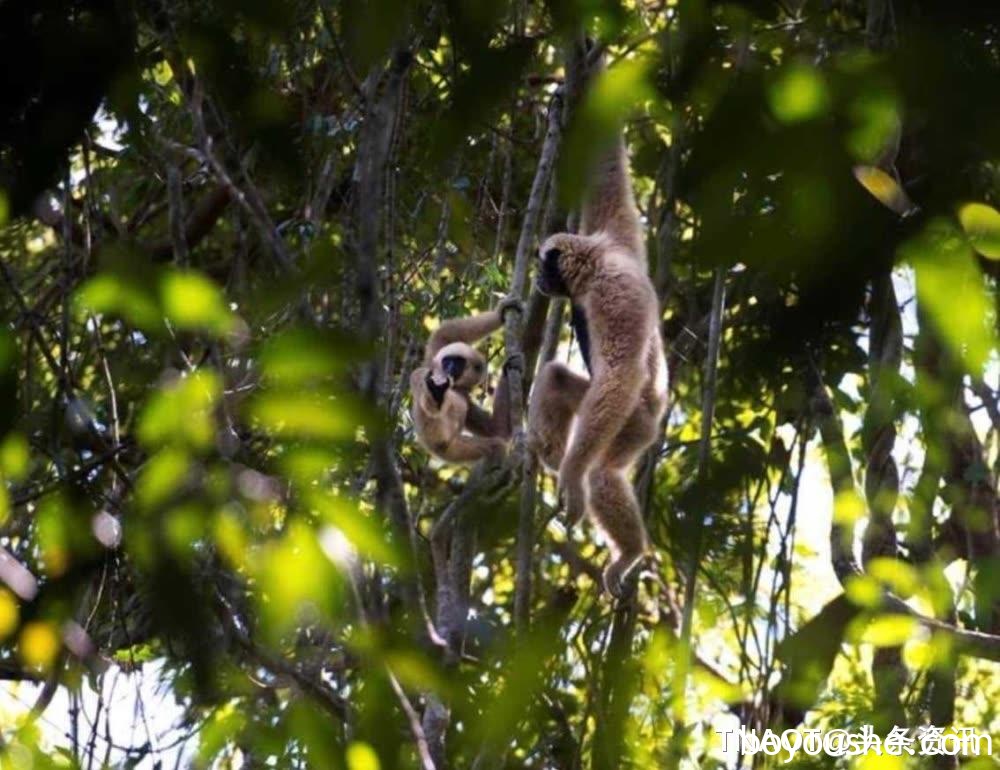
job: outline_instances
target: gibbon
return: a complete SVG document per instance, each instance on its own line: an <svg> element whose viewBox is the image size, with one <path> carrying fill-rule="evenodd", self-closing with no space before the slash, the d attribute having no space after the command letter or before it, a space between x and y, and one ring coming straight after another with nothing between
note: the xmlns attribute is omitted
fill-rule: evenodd
<svg viewBox="0 0 1000 770"><path fill-rule="evenodd" d="M504 365L504 372L497 387L492 412L488 412L470 399L470 391L487 380L486 358L470 345L503 326L505 312L522 306L517 298L505 298L495 309L469 317L444 321L432 335L426 346L422 365L411 374L410 385L412 404L411 412L418 442L431 453L446 461L457 463L471 463L491 454L502 454L506 449L512 433L509 386L506 374L511 358Z"/></svg>
<svg viewBox="0 0 1000 770"><path fill-rule="evenodd" d="M628 160L623 137L619 134L612 150L598 162L582 209L581 234L560 233L551 236L541 245L537 287L544 294L568 297L574 305L574 322L591 378L577 374L561 363L549 362L539 373L529 401L528 443L547 467L558 472L558 487L572 525L587 511L608 539L612 557L604 573L605 588L614 596L621 596L624 580L647 551L648 539L628 473L641 453L655 440L667 400L666 364L661 336L658 299L647 273L645 244L627 167Z"/></svg>

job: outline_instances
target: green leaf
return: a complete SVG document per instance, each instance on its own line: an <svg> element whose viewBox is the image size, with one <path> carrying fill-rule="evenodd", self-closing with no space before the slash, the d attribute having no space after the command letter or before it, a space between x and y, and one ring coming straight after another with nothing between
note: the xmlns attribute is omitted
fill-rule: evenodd
<svg viewBox="0 0 1000 770"><path fill-rule="evenodd" d="M979 375L997 344L996 332L991 321L992 310L982 274L967 240L955 226L941 218L931 221L921 233L901 247L900 254L913 265L916 272L916 285L918 299L946 344L971 374Z"/></svg>
<svg viewBox="0 0 1000 770"><path fill-rule="evenodd" d="M123 275L107 272L95 276L82 285L75 295L75 305L78 313L103 314L114 314L122 317L139 327L150 329L159 326L162 313L157 301L148 288Z"/></svg>
<svg viewBox="0 0 1000 770"><path fill-rule="evenodd" d="M389 532L381 523L381 519L365 515L356 504L343 497L323 492L315 492L308 496L309 504L318 511L321 519L327 526L320 534L320 542L328 556L338 563L344 555L342 548L338 545L341 541L341 537L345 537L359 554L367 558L397 567L401 566L402 558L389 540Z"/></svg>
<svg viewBox="0 0 1000 770"><path fill-rule="evenodd" d="M169 320L181 329L203 330L217 334L224 334L233 328L234 318L227 307L220 290L213 282L203 275L194 271L183 271L171 270L161 278L160 289L164 313Z"/></svg>
<svg viewBox="0 0 1000 770"><path fill-rule="evenodd" d="M962 226L973 248L977 252L987 258L994 260L1000 259L1000 212L988 205L979 203L971 203L960 207L958 215Z"/></svg>
<svg viewBox="0 0 1000 770"><path fill-rule="evenodd" d="M322 396L306 392L271 392L262 394L252 401L250 407L250 415L265 428L277 435L326 440L340 440L353 437L360 423L356 404L352 404L347 397Z"/></svg>
<svg viewBox="0 0 1000 770"><path fill-rule="evenodd" d="M315 532L301 521L293 521L282 538L267 545L256 560L254 571L262 593L262 614L268 631L273 635L283 633L302 621L303 613L314 616L317 611L327 620L332 618L344 594L344 580L321 550Z"/></svg>
<svg viewBox="0 0 1000 770"><path fill-rule="evenodd" d="M213 444L216 436L214 409L222 389L220 379L211 370L200 370L187 376L181 377L152 396L144 409L139 421L138 434L140 441L148 446L156 446L169 444L182 445L201 450L208 448Z"/></svg>
<svg viewBox="0 0 1000 770"><path fill-rule="evenodd" d="M8 480L17 482L23 480L28 473L30 460L30 448L27 440L21 433L11 433L0 442L0 474Z"/></svg>
<svg viewBox="0 0 1000 770"><path fill-rule="evenodd" d="M324 379L342 373L353 363L361 359L365 352L361 345L343 336L302 329L296 329L285 333L266 343L261 350L260 361L263 373L269 380L286 384L300 384L310 380Z"/></svg>
<svg viewBox="0 0 1000 770"><path fill-rule="evenodd" d="M803 63L795 63L784 69L770 86L767 96L772 111L779 121L789 124L802 122L816 118L826 113L830 105L830 99L826 83L821 73L815 68Z"/></svg>
<svg viewBox="0 0 1000 770"><path fill-rule="evenodd" d="M627 116L638 105L655 97L649 82L649 65L645 60L633 59L619 63L597 77L573 118L566 140L566 152L560 152L560 179L559 190L568 206L574 206L583 195L592 168L602 154L608 151Z"/></svg>
<svg viewBox="0 0 1000 770"><path fill-rule="evenodd" d="M185 480L190 468L190 460L186 453L178 449L168 448L154 455L143 468L136 482L136 500L142 508L150 509L164 502Z"/></svg>

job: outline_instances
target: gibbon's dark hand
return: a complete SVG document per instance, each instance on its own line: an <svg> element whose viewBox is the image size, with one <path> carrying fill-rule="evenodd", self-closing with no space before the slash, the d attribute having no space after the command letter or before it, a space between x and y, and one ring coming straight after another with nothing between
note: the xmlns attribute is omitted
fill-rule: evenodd
<svg viewBox="0 0 1000 770"><path fill-rule="evenodd" d="M425 381L428 391L438 406L439 407L442 405L446 392L451 385L450 379L445 379L444 383L438 383L431 372L426 375Z"/></svg>
<svg viewBox="0 0 1000 770"><path fill-rule="evenodd" d="M500 300L496 307L496 311L504 322L506 321L506 313L515 309L518 313L524 314L523 302L519 298L509 295Z"/></svg>

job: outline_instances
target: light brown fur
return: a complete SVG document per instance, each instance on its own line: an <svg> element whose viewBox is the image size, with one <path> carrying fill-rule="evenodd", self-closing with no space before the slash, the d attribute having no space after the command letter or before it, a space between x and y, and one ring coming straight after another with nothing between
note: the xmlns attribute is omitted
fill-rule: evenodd
<svg viewBox="0 0 1000 770"><path fill-rule="evenodd" d="M529 401L529 444L550 469L558 469L560 490L571 524L587 512L608 539L612 557L604 574L605 586L613 595L620 595L623 580L644 556L649 542L628 473L641 453L654 441L666 406L666 364L661 336L658 299L647 273L644 238L627 170L627 154L620 136L612 150L598 163L583 210L581 234L557 233L541 246L539 287L548 293L564 294L584 310L590 332L592 379L574 373L561 363L549 362L539 374Z"/></svg>
<svg viewBox="0 0 1000 770"><path fill-rule="evenodd" d="M432 335L426 346L422 365L413 372L410 377L411 413L418 441L427 451L448 462L472 463L488 455L501 454L506 451L511 435L509 389L506 375L502 377L497 387L491 414L470 399L471 390L485 382L487 374L486 359L471 344L501 328L505 311L520 304L515 300L507 299L496 309L469 317L444 321ZM458 356L466 360L465 369L458 378L450 378L443 368L443 361L450 356ZM427 384L428 374L438 385L447 384L442 403L438 405Z"/></svg>

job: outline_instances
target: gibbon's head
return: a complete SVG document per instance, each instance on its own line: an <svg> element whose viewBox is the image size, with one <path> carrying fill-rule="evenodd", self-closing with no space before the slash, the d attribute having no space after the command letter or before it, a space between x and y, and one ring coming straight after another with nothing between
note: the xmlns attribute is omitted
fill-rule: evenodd
<svg viewBox="0 0 1000 770"><path fill-rule="evenodd" d="M550 236L539 248L539 266L536 278L536 285L539 291L548 296L574 297L586 290L587 283L592 273L600 250L598 241L592 237L563 233Z"/></svg>
<svg viewBox="0 0 1000 770"><path fill-rule="evenodd" d="M443 347L434 358L433 369L442 371L452 383L452 387L459 389L469 390L485 381L487 373L486 361L483 355L471 346L463 342L453 342Z"/></svg>

